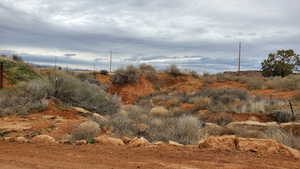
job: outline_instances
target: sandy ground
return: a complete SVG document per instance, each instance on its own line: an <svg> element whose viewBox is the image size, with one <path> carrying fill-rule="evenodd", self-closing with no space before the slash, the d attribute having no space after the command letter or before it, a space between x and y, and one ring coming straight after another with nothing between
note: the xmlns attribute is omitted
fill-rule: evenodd
<svg viewBox="0 0 300 169"><path fill-rule="evenodd" d="M21 144L4 142L0 142L0 168L3 169L132 169L136 168L153 169L193 169L197 168L206 169L300 169L300 161L295 159L278 154L275 154L271 156L260 155L252 152L221 152L217 151L200 149L196 147L177 147L168 145L164 145L152 147L136 147L120 146L88 145L81 146L65 145L47 145Z"/></svg>

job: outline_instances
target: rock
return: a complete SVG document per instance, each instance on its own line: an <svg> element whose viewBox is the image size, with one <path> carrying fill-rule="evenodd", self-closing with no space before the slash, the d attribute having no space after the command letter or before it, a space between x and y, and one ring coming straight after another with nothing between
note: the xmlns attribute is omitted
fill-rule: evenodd
<svg viewBox="0 0 300 169"><path fill-rule="evenodd" d="M249 152L247 151L254 152L264 154L271 154L282 153L286 155L291 156L297 159L300 159L300 152L297 150L276 142L275 140L267 139L246 138L242 138L234 136L222 136L218 137L212 136L205 140L200 142L199 144L199 148L208 148L216 150L227 151L242 151Z"/></svg>
<svg viewBox="0 0 300 169"><path fill-rule="evenodd" d="M238 138L238 149L241 151L249 151L261 153L265 154L269 154L284 153L284 154L293 156L295 158L299 159L300 157L300 153L299 151L286 146L276 142L275 140L267 139L263 139L245 138Z"/></svg>
<svg viewBox="0 0 300 169"><path fill-rule="evenodd" d="M43 118L48 120L52 120L56 119L56 117L51 115L44 115Z"/></svg>
<svg viewBox="0 0 300 169"><path fill-rule="evenodd" d="M10 142L14 142L16 140L12 137L3 137L3 140L6 141Z"/></svg>
<svg viewBox="0 0 300 169"><path fill-rule="evenodd" d="M228 129L226 128L213 123L205 123L204 127L199 130L199 131L201 138L200 138L201 140L206 139L210 136L217 136L228 135L232 135L233 133L234 132L230 129Z"/></svg>
<svg viewBox="0 0 300 169"><path fill-rule="evenodd" d="M165 143L161 141L157 141L152 144L157 145L161 145L165 144Z"/></svg>
<svg viewBox="0 0 300 169"><path fill-rule="evenodd" d="M145 146L150 145L150 142L144 138L142 137L140 138L136 137L132 139L128 144L129 146L136 147Z"/></svg>
<svg viewBox="0 0 300 169"><path fill-rule="evenodd" d="M239 122L232 122L225 126L228 128L233 130L237 130L237 131L241 129L249 130L262 131L263 131L272 127L279 127L279 126L276 122L272 122L264 123L253 121L243 121Z"/></svg>
<svg viewBox="0 0 300 169"><path fill-rule="evenodd" d="M27 143L30 141L24 137L16 137L14 141L18 143Z"/></svg>
<svg viewBox="0 0 300 169"><path fill-rule="evenodd" d="M248 121L257 121L258 123L259 119L255 116L250 116L248 119Z"/></svg>
<svg viewBox="0 0 300 169"><path fill-rule="evenodd" d="M131 140L131 138L124 136L120 138L122 139L121 140L126 144L128 144Z"/></svg>
<svg viewBox="0 0 300 169"><path fill-rule="evenodd" d="M39 135L34 137L31 139L32 144L33 143L38 144L43 144L50 145L57 144L56 140L52 137L47 135Z"/></svg>
<svg viewBox="0 0 300 169"><path fill-rule="evenodd" d="M86 145L87 143L87 141L85 140L77 140L76 142L75 140L75 145Z"/></svg>
<svg viewBox="0 0 300 169"><path fill-rule="evenodd" d="M72 143L71 139L72 141L72 136L69 134L65 134L67 135L64 135L62 139L61 138L60 143L65 144L71 144Z"/></svg>
<svg viewBox="0 0 300 169"><path fill-rule="evenodd" d="M72 107L72 109L79 113L83 116L88 116L93 114L89 111L79 107Z"/></svg>
<svg viewBox="0 0 300 169"><path fill-rule="evenodd" d="M169 141L168 143L169 145L180 146L184 146L184 145L173 141Z"/></svg>
<svg viewBox="0 0 300 169"><path fill-rule="evenodd" d="M215 136L211 136L204 140L199 143L199 148L209 148L218 150L233 151L237 149L237 137L233 135L229 135L231 136L219 136L221 137Z"/></svg>
<svg viewBox="0 0 300 169"><path fill-rule="evenodd" d="M124 143L121 139L109 137L110 136L98 136L100 137L95 137L94 139L96 143L98 143L108 145L113 145L117 146L124 145Z"/></svg>
<svg viewBox="0 0 300 169"><path fill-rule="evenodd" d="M150 114L156 116L160 116L165 117L170 115L169 111L165 108L161 106L157 106L157 107L152 108L150 112Z"/></svg>
<svg viewBox="0 0 300 169"><path fill-rule="evenodd" d="M101 115L97 113L94 113L92 114L93 118L94 118L98 120L105 120L106 122L107 119Z"/></svg>

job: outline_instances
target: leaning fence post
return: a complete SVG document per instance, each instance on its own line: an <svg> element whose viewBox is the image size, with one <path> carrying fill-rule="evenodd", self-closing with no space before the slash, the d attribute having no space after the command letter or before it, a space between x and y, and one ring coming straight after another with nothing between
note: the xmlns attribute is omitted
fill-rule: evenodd
<svg viewBox="0 0 300 169"><path fill-rule="evenodd" d="M295 121L295 115L292 104L291 100L288 100L292 114L292 121Z"/></svg>

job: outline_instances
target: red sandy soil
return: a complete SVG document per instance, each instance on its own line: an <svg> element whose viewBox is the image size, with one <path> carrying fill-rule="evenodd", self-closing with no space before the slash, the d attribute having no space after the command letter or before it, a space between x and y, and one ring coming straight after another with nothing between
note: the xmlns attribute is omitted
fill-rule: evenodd
<svg viewBox="0 0 300 169"><path fill-rule="evenodd" d="M112 85L108 88L108 92L112 94L117 94L121 96L124 104L133 104L135 100L139 97L148 95L155 92L155 90L151 82L148 81L144 76L140 76L140 77L137 83L135 84L126 84L121 86L117 85Z"/></svg>
<svg viewBox="0 0 300 169"><path fill-rule="evenodd" d="M262 122L269 122L274 121L272 115L267 114L249 113L231 113L223 112L221 113L206 113L204 114L205 118L207 118L208 121L214 121L220 117L227 118L227 117L233 120L234 121L242 121L253 120L255 118L257 121Z"/></svg>
<svg viewBox="0 0 300 169"><path fill-rule="evenodd" d="M198 90L204 87L204 86L201 80L190 76L182 76L174 77L163 73L159 73L157 81L153 82L148 81L144 76L141 76L139 82L136 84L129 84L121 86L111 84L111 80L109 75L105 75L97 74L97 80L101 81L101 82L109 85L108 92L112 94L117 94L122 97L123 103L128 104L132 104L139 97L148 95L157 92L161 92L174 90L178 92L186 93L190 93ZM262 96L268 98L289 99L297 95L297 91L282 91L270 89L264 89L262 90L253 90L249 92L252 94ZM205 87L214 88L226 88L224 87L237 88L247 90L247 85L238 82L230 81L224 82L215 82ZM154 87L159 85L160 90Z"/></svg>
<svg viewBox="0 0 300 169"><path fill-rule="evenodd" d="M93 145L76 146L68 145L55 145L51 146L47 145L25 144L9 143L0 141L0 169L134 169L197 169L255 169L300 169L300 161L280 154L264 155L251 152L231 152L200 149L197 147L177 147L168 145L164 145L148 147L139 147L115 146Z"/></svg>
<svg viewBox="0 0 300 169"><path fill-rule="evenodd" d="M141 76L136 84L117 85L111 84L111 81L110 76L97 74L96 78L101 82L109 85L108 92L112 94L117 94L121 96L124 104L131 104L135 102L137 98L141 97L142 96L146 96L156 92L161 92L170 90L174 89L178 92L183 92L187 93L195 91L203 87L201 81L198 79L194 78L190 76L181 76L175 77L165 74L162 73L157 75L159 80L152 82L146 79L144 75ZM157 86L158 88L154 87Z"/></svg>
<svg viewBox="0 0 300 169"><path fill-rule="evenodd" d="M229 81L225 81L227 82L215 82L208 86L208 87L213 88L224 88L228 87L233 88L246 89L247 87L247 85L239 83L240 82Z"/></svg>
<svg viewBox="0 0 300 169"><path fill-rule="evenodd" d="M268 98L273 99L271 98L278 99L289 99L296 96L299 93L296 91L280 91L272 89L266 89L264 90L254 90L250 92L253 94L258 95Z"/></svg>

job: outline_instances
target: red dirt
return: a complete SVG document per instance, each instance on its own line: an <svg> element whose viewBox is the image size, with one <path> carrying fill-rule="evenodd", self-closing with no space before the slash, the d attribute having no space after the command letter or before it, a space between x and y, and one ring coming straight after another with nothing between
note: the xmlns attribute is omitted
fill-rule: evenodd
<svg viewBox="0 0 300 169"><path fill-rule="evenodd" d="M157 169L161 168L168 169L190 169L194 168L217 169L251 169L255 168L260 169L300 169L300 161L281 154L263 155L251 152L231 152L200 149L197 147L179 147L163 145L152 147L141 147L135 148L124 146L114 146L92 145L77 146L67 145L56 145L52 146L29 144L21 144L2 142L0 140L0 161L1 169L109 169L130 169L134 168L153 169Z"/></svg>
<svg viewBox="0 0 300 169"><path fill-rule="evenodd" d="M247 85L239 83L240 82L228 81L226 82L215 82L208 86L211 88L223 88L228 87L232 88L247 89Z"/></svg>
<svg viewBox="0 0 300 169"><path fill-rule="evenodd" d="M40 112L38 112L38 113L46 115L58 116L62 117L66 119L78 119L78 116L76 111L70 108L65 108L64 106L57 103L54 102L56 101L49 101L49 103L48 107L44 110Z"/></svg>
<svg viewBox="0 0 300 169"><path fill-rule="evenodd" d="M111 76L109 75L96 74L96 80L97 80L103 83L107 84L111 84Z"/></svg>
<svg viewBox="0 0 300 169"><path fill-rule="evenodd" d="M297 91L280 91L272 89L267 89L263 90L254 90L250 92L255 95L259 95L264 97L272 99L272 98L279 99L289 99L296 96L297 95Z"/></svg>
<svg viewBox="0 0 300 169"><path fill-rule="evenodd" d="M260 122L269 122L274 121L272 115L265 114L251 113L229 113L223 112L221 113L204 113L203 116L209 121L214 121L219 118L222 117L226 118L227 117L233 120L234 121L242 121L253 120L253 118Z"/></svg>
<svg viewBox="0 0 300 169"><path fill-rule="evenodd" d="M141 76L136 84L128 84L120 86L121 85L113 85L108 88L108 92L112 94L117 94L121 97L124 104L133 104L135 100L139 97L148 95L155 92L155 90L151 82L150 82L143 76Z"/></svg>

